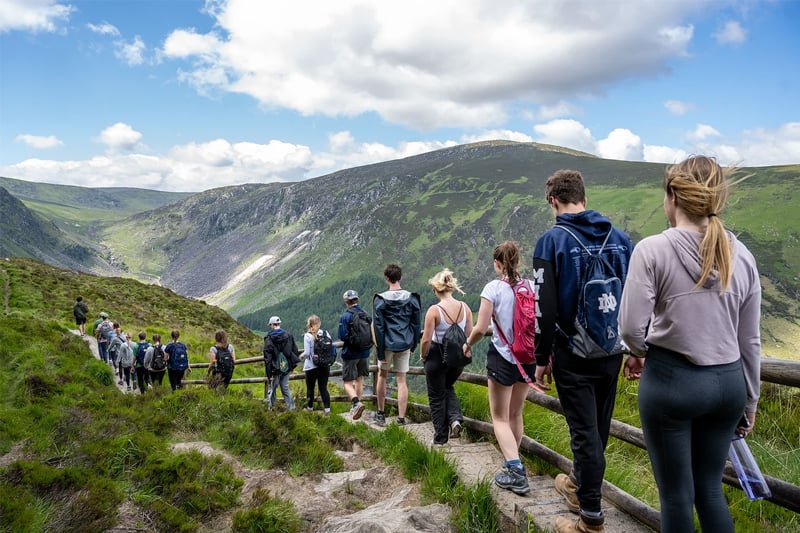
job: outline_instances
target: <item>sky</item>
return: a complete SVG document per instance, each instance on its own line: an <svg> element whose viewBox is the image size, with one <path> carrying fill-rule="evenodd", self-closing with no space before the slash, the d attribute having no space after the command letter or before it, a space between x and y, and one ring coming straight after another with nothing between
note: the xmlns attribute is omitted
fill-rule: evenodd
<svg viewBox="0 0 800 533"><path fill-rule="evenodd" d="M800 0L295 0L288 2L273 0L0 0L0 176L32 181L95 187L119 186L190 192L243 183L305 180L345 168L406 157L454 145L494 139L555 144L611 159L674 163L692 154L714 155L724 165L753 166L800 164Z"/></svg>

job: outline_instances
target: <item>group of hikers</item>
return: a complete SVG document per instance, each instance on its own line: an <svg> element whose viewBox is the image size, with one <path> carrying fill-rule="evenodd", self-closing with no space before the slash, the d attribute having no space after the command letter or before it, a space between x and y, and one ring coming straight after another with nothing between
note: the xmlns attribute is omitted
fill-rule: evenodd
<svg viewBox="0 0 800 533"><path fill-rule="evenodd" d="M570 434L573 469L555 477L555 486L576 518L556 518L556 532L605 532L601 490L606 464L605 458L620 371L628 380L639 380L638 397L642 428L661 502L661 532L693 531L695 507L703 531L734 532L721 481L729 445L734 434L745 436L754 428L760 388L760 283L753 254L721 223L732 169L724 169L712 158L696 155L668 168L663 181L663 208L670 228L634 244L630 237L598 212L588 208L583 176L575 170L558 170L546 180L545 198L557 223L541 235L533 248L531 279L522 278L520 246L508 240L494 247L491 261L496 277L483 287L476 319L468 305L454 296L463 292L453 272L445 268L428 280L437 302L422 313L420 295L401 288L402 267L389 263L383 273L388 289L372 297L372 317L361 307L358 291L347 289L337 331L341 346L343 388L352 403L349 414L354 421L362 417L365 407L361 400L373 346L378 360L375 424L386 425L386 386L389 371L397 376L397 425L406 425L409 359L418 346L424 367L434 434L432 446L441 446L462 434L463 415L453 385L472 358L472 347L490 333L486 365L489 403L494 433L504 461L494 478L497 486L525 496L531 487L518 450L524 433L522 412L529 391L549 391L554 380ZM277 316L271 317L264 347L265 370L270 382L268 405L274 406L278 386L290 410L295 406L288 384L289 375L302 359L307 389L306 410L313 410L317 387L326 413L331 412L327 383L337 348L315 314L307 319L302 353Z"/></svg>

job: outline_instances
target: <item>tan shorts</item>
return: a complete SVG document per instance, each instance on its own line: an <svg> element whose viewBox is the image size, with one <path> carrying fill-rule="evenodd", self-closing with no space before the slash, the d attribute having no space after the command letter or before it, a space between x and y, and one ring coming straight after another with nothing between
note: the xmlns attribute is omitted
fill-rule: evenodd
<svg viewBox="0 0 800 533"><path fill-rule="evenodd" d="M410 350L406 350L397 352L386 350L384 353L386 357L382 360L377 360L381 371L388 371L390 370L396 373L406 373L409 371L410 359Z"/></svg>

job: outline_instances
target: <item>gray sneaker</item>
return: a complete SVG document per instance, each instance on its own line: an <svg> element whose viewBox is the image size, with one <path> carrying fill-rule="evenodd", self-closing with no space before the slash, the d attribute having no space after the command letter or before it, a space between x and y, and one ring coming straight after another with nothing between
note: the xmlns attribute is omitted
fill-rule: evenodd
<svg viewBox="0 0 800 533"><path fill-rule="evenodd" d="M383 413L377 412L374 417L374 423L377 425L382 427L386 425L385 413Z"/></svg>
<svg viewBox="0 0 800 533"><path fill-rule="evenodd" d="M352 420L356 420L360 419L363 413L365 406L359 401L351 408L350 412Z"/></svg>
<svg viewBox="0 0 800 533"><path fill-rule="evenodd" d="M495 484L501 488L509 490L519 495L526 495L530 490L528 479L524 470L521 471L512 467L505 467L495 475Z"/></svg>
<svg viewBox="0 0 800 533"><path fill-rule="evenodd" d="M451 425L450 438L460 438L462 431L462 426L460 422L458 421L454 421Z"/></svg>

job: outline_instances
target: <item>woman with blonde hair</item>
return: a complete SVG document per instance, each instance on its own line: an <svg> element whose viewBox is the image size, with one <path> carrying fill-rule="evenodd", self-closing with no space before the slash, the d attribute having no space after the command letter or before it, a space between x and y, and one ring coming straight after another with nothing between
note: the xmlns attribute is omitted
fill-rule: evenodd
<svg viewBox="0 0 800 533"><path fill-rule="evenodd" d="M463 417L459 402L453 387L464 368L464 361L445 361L442 343L447 330L454 324L462 330L466 338L472 331L472 313L469 306L453 297L454 290L464 294L450 269L444 269L433 276L428 282L431 286L439 303L429 307L425 315L423 335L421 341L421 357L424 363L428 396L434 430L433 445L442 445L447 443L450 437L457 438L461 435Z"/></svg>
<svg viewBox="0 0 800 533"><path fill-rule="evenodd" d="M633 253L621 302L620 335L635 355L625 361L624 374L630 379L641 377L638 400L644 436L658 488L661 505L661 529L664 533L694 531L693 505L696 509L703 532L734 532L734 528L721 485L723 469L733 433L749 434L754 425L760 386L760 312L761 290L755 259L746 247L724 228L721 217L728 195L730 169L724 169L711 157L693 156L667 170L664 182L664 210L671 228L640 241Z"/></svg>
<svg viewBox="0 0 800 533"><path fill-rule="evenodd" d="M481 293L481 301L477 321L463 349L468 356L471 352L470 347L486 335L491 323L493 333L487 354L487 371L490 409L495 436L505 461L501 470L495 476L495 485L519 494L526 494L530 491L527 475L519 456L519 447L524 433L522 413L529 387L516 366L509 347L498 333L499 329L512 332L515 300L514 288L523 282L519 273L520 251L515 243L507 241L495 246L493 253L493 268L498 278L485 285ZM520 365L528 375L535 375L536 363Z"/></svg>
<svg viewBox="0 0 800 533"><path fill-rule="evenodd" d="M307 320L307 329L303 339L304 352L305 356L303 370L305 374L305 378L307 391L307 404L304 408L305 411L313 411L315 395L315 387L318 387L323 404L325 415L330 414L330 395L327 386L330 370L330 366L316 364L314 356L315 354L315 342L319 335L330 337L328 333L321 329L321 319L316 315L310 315ZM335 353L335 349L332 345L331 348Z"/></svg>

